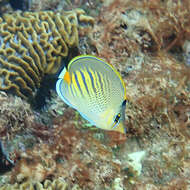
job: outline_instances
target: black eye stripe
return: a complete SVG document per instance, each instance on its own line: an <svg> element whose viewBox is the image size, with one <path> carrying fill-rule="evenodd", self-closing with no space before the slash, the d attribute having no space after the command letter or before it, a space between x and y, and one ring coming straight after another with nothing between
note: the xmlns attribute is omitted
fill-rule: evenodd
<svg viewBox="0 0 190 190"><path fill-rule="evenodd" d="M121 116L120 112L118 115L117 113L115 120L113 121L117 123L119 120Z"/></svg>

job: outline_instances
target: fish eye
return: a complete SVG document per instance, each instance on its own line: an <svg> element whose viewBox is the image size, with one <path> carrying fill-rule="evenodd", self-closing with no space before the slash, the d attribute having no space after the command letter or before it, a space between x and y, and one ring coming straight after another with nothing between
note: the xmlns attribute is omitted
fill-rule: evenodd
<svg viewBox="0 0 190 190"><path fill-rule="evenodd" d="M115 118L114 120L113 127L111 128L116 128L119 123L121 115L122 114L118 113Z"/></svg>
<svg viewBox="0 0 190 190"><path fill-rule="evenodd" d="M117 123L118 123L121 116L121 115L122 114L118 113L115 118L114 122Z"/></svg>

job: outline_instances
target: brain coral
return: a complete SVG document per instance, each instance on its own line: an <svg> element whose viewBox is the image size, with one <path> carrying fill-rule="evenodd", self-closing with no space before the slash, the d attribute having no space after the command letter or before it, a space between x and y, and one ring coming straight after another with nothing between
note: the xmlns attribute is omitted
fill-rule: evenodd
<svg viewBox="0 0 190 190"><path fill-rule="evenodd" d="M60 178L52 181L48 180L45 180L45 182L43 184L38 182L34 183L29 181L21 184L17 184L17 183L12 185L8 184L9 185L5 185L1 187L0 186L0 190L68 190L68 186L68 184L63 180L65 179ZM80 190L79 186L77 185L75 185L71 188L69 188L71 190Z"/></svg>
<svg viewBox="0 0 190 190"><path fill-rule="evenodd" d="M81 9L75 9L75 10L56 13L51 11L37 12L16 12L12 14L5 14L0 20L0 90L2 90L13 93L24 98L33 96L37 88L39 88L41 80L45 74L53 74L58 71L64 58L68 56L69 50L78 46L78 31L81 27L92 26L93 22L93 18L85 15L85 12Z"/></svg>

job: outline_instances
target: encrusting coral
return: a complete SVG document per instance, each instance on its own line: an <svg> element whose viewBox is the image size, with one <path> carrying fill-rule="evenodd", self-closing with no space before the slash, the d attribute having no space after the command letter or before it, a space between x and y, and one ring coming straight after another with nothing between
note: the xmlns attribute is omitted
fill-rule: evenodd
<svg viewBox="0 0 190 190"><path fill-rule="evenodd" d="M0 100L1 104L0 109L0 136L1 140L10 139L12 139L13 136L24 130L26 131L27 126L28 127L30 128L31 127L30 123L34 120L34 115L28 103L24 101L19 97L8 96L5 92L0 92Z"/></svg>
<svg viewBox="0 0 190 190"><path fill-rule="evenodd" d="M44 124L33 123L29 128L36 141L28 148L24 142L21 149L16 149L15 160L15 167L5 175L8 179L1 182L5 184L12 184L16 183L23 184L30 182L34 184L40 183L44 187L44 182L48 179L52 181L62 176L70 189L77 183L81 189L95 190L99 189L144 190L167 190L180 189L186 190L190 189L189 178L190 172L190 79L189 60L180 61L179 56L183 57L182 47L188 57L189 48L183 43L189 40L189 15L190 5L189 0L180 1L166 0L155 1L139 0L135 1L127 0L114 0L108 5L104 4L96 21L96 25L91 33L92 44L88 43L88 35L79 43L85 43L82 47L86 51L106 59L120 70L126 85L128 99L126 113L126 118L127 133L122 145L116 147L119 137L114 134L95 130L85 129L83 120L71 109L66 107L60 108L61 103L53 98L56 103L48 110L56 118L52 123ZM136 160L130 158L135 152L145 156L141 159L135 155ZM41 112L38 119L45 114ZM135 170L135 163L139 170ZM179 49L178 57L175 56ZM63 116L57 116L63 113Z"/></svg>
<svg viewBox="0 0 190 190"><path fill-rule="evenodd" d="M142 0L144 1L118 0L114 0L109 3L109 5L103 6L98 17L94 28L91 34L92 43L95 47L96 53L98 56L103 57L113 64L116 62L122 63L129 59L140 52L147 53L147 52L155 54L160 50L174 53L178 49L179 52L182 48L184 41L189 40L190 32L189 25L190 27L190 17L189 12L190 8L190 4L188 0L182 1L184 2L171 0L163 1L160 0L156 1L150 1ZM114 60L119 58L119 62ZM106 15L105 17L100 15ZM115 63L119 66L119 64Z"/></svg>
<svg viewBox="0 0 190 190"><path fill-rule="evenodd" d="M30 9L28 10L32 11L36 11L49 10L56 10L56 9L60 2L60 0L40 0L42 1L36 0L32 0L31 3Z"/></svg>
<svg viewBox="0 0 190 190"><path fill-rule="evenodd" d="M0 186L0 190L68 190L68 186L64 179L60 178L56 179L52 180L54 181L46 180L45 179L44 183L36 182L36 183L29 181L25 182L21 184L16 183L12 185L10 184L5 185L1 187ZM75 185L71 188L69 188L71 190L80 190L80 188L76 185Z"/></svg>
<svg viewBox="0 0 190 190"><path fill-rule="evenodd" d="M190 57L186 57L186 62L182 61L183 56L182 47L185 41L189 41L190 27L189 17L190 1L186 0L182 1L175 1L171 0L161 1L150 1L142 0L132 1L114 0L107 6L102 7L100 14L97 18L95 26L91 34L92 44L94 47L94 54L104 58L117 67L121 72L126 85L127 96L129 100L126 111L128 118L126 121L127 131L127 142L125 146L134 148L131 137L136 138L142 151L146 149L146 152L153 157L147 157L143 167L144 169L139 184L153 184L157 187L151 189L172 189L173 182L173 189L178 189L188 182L189 172L189 131L190 121L189 117L190 103L190 71L188 65ZM149 188L142 187L136 183L131 189L145 189ZM181 184L176 188L176 181L173 179L180 179ZM184 53L188 54L188 45L184 47ZM125 189L130 189L128 182ZM121 158L125 153L123 153L117 157Z"/></svg>
<svg viewBox="0 0 190 190"><path fill-rule="evenodd" d="M43 131L37 124L31 127L34 135L39 143L30 148L24 150L26 151L18 150L14 158L16 165L7 175L11 178L5 184L12 183L10 184L18 183L20 184L29 181L43 183L47 179L56 179L60 177L64 178L70 188L74 186L72 185L78 184L81 188L92 189L96 186L99 189L104 189L110 186L115 177L120 177L120 164L114 161L112 156L110 147L104 147L98 140L93 137L93 132L76 128L73 122L75 115L73 109L69 109L64 113L65 117L56 118L54 122L53 127L47 128ZM77 125L81 125L81 120Z"/></svg>
<svg viewBox="0 0 190 190"><path fill-rule="evenodd" d="M85 12L81 9L75 9L75 10L56 13L51 11L41 12L16 12L12 14L5 14L0 20L0 89L17 95L23 98L32 97L40 86L40 82L45 74L55 74L60 68L63 63L65 58L69 55L69 50L78 46L78 29L92 26L93 22L93 18L85 15Z"/></svg>

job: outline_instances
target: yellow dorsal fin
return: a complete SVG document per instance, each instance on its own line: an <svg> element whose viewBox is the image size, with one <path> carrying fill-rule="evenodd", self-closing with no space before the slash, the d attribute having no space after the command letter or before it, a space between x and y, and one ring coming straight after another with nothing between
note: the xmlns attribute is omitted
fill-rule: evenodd
<svg viewBox="0 0 190 190"><path fill-rule="evenodd" d="M71 80L70 75L68 71L66 71L64 76L64 80L69 84L71 83Z"/></svg>

